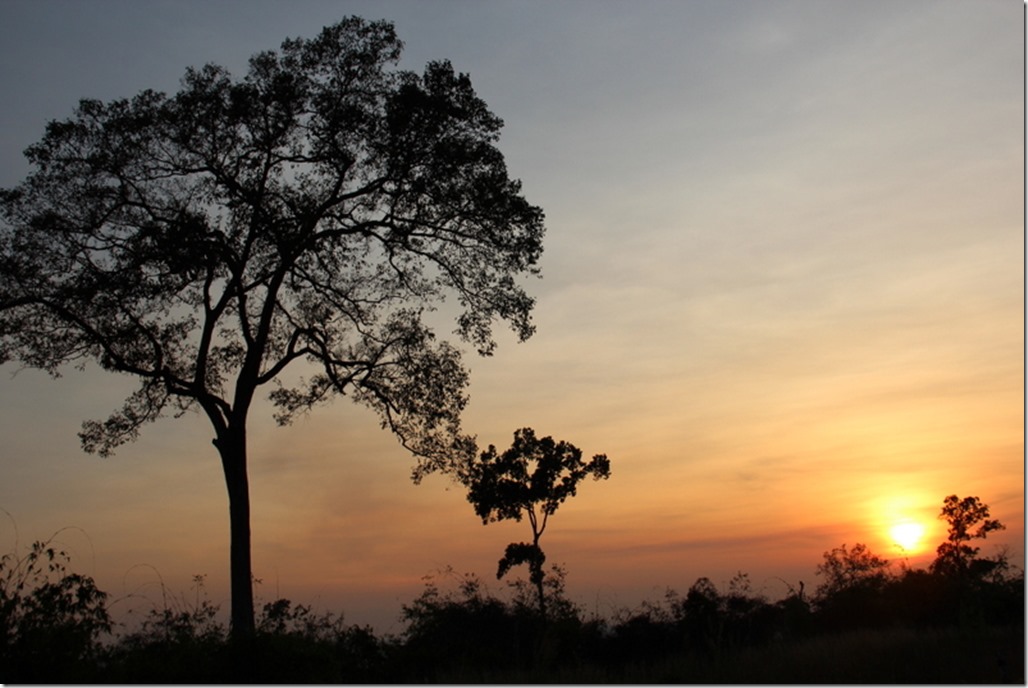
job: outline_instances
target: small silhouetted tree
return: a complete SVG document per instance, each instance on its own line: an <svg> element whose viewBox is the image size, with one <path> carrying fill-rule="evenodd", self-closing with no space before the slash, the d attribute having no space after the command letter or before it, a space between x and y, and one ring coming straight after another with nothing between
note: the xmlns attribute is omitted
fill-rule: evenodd
<svg viewBox="0 0 1028 688"><path fill-rule="evenodd" d="M468 377L457 348L436 339L424 316L448 294L457 297L457 334L484 355L493 352L493 322L504 319L522 340L530 336L533 301L515 280L538 270L544 215L521 196L519 182L509 178L497 140L502 123L475 94L469 78L445 62L430 62L422 74L396 69L402 47L391 23L349 18L325 28L317 38L286 40L279 50L255 54L244 77L237 79L215 64L187 71L177 94L148 91L112 103L82 99L72 118L48 124L44 137L25 152L34 170L20 186L0 192L0 363L14 359L57 375L63 365L96 361L104 369L134 376L141 385L107 421L85 423L81 435L84 450L105 456L163 415L198 409L210 420L229 495L232 633L250 636L254 630L246 419L258 389L269 389L281 422L343 392L377 412L381 420L417 458L414 479L477 451L459 427ZM282 373L305 362L304 377L283 382Z"/></svg>
<svg viewBox="0 0 1028 688"><path fill-rule="evenodd" d="M690 650L703 654L712 652L720 646L725 622L724 611L724 600L712 581L705 577L700 577L689 589L684 599L679 603L678 612Z"/></svg>
<svg viewBox="0 0 1028 688"><path fill-rule="evenodd" d="M847 590L862 590L875 591L880 590L889 579L889 561L873 554L865 544L857 543L849 550L845 544L823 554L824 562L817 566L816 573L824 577L824 582L819 585L815 594L816 598L823 601Z"/></svg>
<svg viewBox="0 0 1028 688"><path fill-rule="evenodd" d="M492 444L476 459L472 459L461 471L460 477L468 490L467 498L484 524L509 519L519 521L527 515L532 531L532 543L510 543L498 565L497 579L501 578L514 566L528 564L530 580L537 590L540 613L545 616L544 570L545 554L538 544L550 517L566 499L576 494L578 484L590 474L595 480L610 478L610 462L605 454L596 455L588 462L582 461L582 451L566 441L557 442L550 437L537 438L533 429L526 428L515 431L512 446L500 454Z"/></svg>
<svg viewBox="0 0 1028 688"><path fill-rule="evenodd" d="M815 592L814 600L818 618L826 627L834 629L873 626L881 622L883 611L883 592L892 579L889 561L876 555L864 544L858 543L849 549L844 545L823 554L825 560L815 569L824 579Z"/></svg>
<svg viewBox="0 0 1028 688"><path fill-rule="evenodd" d="M998 520L989 518L989 507L974 496L961 499L956 495L951 495L945 498L939 517L948 523L947 540L938 546L936 558L930 566L932 572L957 578L980 577L988 573L998 565L998 561L976 558L980 548L967 545L972 539L985 539L989 533L1006 528Z"/></svg>

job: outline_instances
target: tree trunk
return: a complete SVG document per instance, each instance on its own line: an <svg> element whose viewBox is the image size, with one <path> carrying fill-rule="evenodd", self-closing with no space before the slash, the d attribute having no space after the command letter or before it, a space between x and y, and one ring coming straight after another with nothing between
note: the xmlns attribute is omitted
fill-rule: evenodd
<svg viewBox="0 0 1028 688"><path fill-rule="evenodd" d="M245 428L229 428L224 436L215 441L221 457L229 496L230 542L231 635L235 640L253 636L255 628L251 550L250 511Z"/></svg>
<svg viewBox="0 0 1028 688"><path fill-rule="evenodd" d="M543 587L544 577L544 573L540 565L537 570L534 566L530 577L534 582L537 589L540 612L541 617L545 619L547 614L546 609L544 586Z"/></svg>
<svg viewBox="0 0 1028 688"><path fill-rule="evenodd" d="M535 584L537 590L540 612L542 618L546 619L546 608L544 586L545 575L543 565L545 561L545 556L538 544L542 532L534 532L534 539L533 544L535 551L531 561L529 562L530 576L531 582Z"/></svg>

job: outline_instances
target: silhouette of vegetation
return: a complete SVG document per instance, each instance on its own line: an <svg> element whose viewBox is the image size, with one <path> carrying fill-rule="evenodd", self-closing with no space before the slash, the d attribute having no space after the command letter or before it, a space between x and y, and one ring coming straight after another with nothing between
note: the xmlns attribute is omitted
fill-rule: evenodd
<svg viewBox="0 0 1028 688"><path fill-rule="evenodd" d="M77 679L76 666L94 664L101 652L100 639L112 631L112 621L106 606L107 594L97 588L92 578L68 571L69 555L54 545L52 539L34 542L26 555L20 556L15 552L0 557L0 666L3 672L0 682L63 682Z"/></svg>
<svg viewBox="0 0 1028 688"><path fill-rule="evenodd" d="M1001 564L996 560L976 558L980 549L966 544L974 539L985 539L988 533L1006 528L997 520L989 519L989 508L976 497L967 497L962 499L955 495L946 496L939 518L948 521L947 540L938 546L936 559L931 566L932 571L948 576L980 578L988 574Z"/></svg>
<svg viewBox="0 0 1028 688"><path fill-rule="evenodd" d="M837 596L853 589L870 589L878 592L887 581L889 562L875 555L864 544L858 543L849 551L845 544L824 554L824 562L817 567L817 574L826 578L815 593L819 599L826 599Z"/></svg>
<svg viewBox="0 0 1028 688"><path fill-rule="evenodd" d="M227 679L233 674L226 645L227 634L218 617L219 608L210 602L203 587L204 576L195 576L193 580L196 594L195 603L190 604L186 598L179 600L165 591L162 582L162 599L160 605L154 605L145 616L138 629L124 634L116 645L108 650L105 665L106 673L120 681L143 682L146 676L160 676L170 682L189 683L217 677Z"/></svg>
<svg viewBox="0 0 1028 688"><path fill-rule="evenodd" d="M422 74L396 68L403 47L391 24L352 17L326 28L315 39L287 39L279 50L254 55L242 79L213 64L185 71L180 91L170 96L150 90L115 101L81 100L71 119L48 123L44 137L25 151L33 171L18 187L0 191L0 363L14 359L57 376L64 365L95 361L103 369L137 377L141 386L106 421L87 421L80 434L84 450L106 456L158 418L198 409L209 419L230 497L231 633L249 637L254 631L247 448L248 413L259 389L269 389L280 424L341 393L372 409L416 458L415 480L477 451L459 425L468 377L457 348L437 340L425 317L448 293L457 297L457 335L484 356L495 350L492 325L505 320L522 340L532 335L532 301L516 278L534 274L542 250L543 212L525 201L495 145L502 123L447 61L429 62ZM282 375L300 361L311 365L309 377L296 380Z"/></svg>
<svg viewBox="0 0 1028 688"><path fill-rule="evenodd" d="M510 605L486 592L481 581L473 575L465 575L457 581L456 590L443 591L434 579L427 579L424 593L403 609L403 618L408 624L404 636L403 654L407 665L420 668L421 673L410 678L416 681L441 680L449 674L469 671L486 665L508 670L531 666L535 658L535 651L542 628L541 620L535 612L520 605Z"/></svg>
<svg viewBox="0 0 1028 688"><path fill-rule="evenodd" d="M831 549L817 569L823 580L812 600L805 599L802 584L777 602L754 590L747 574L739 573L722 589L703 576L682 595L670 589L659 602L644 602L636 609L616 609L607 617L589 614L565 595L565 569L555 566L546 578L547 618L539 615L534 582L520 578L493 592L476 575L446 571L427 579L422 594L402 607L403 632L398 636L377 637L371 628L346 624L343 617L280 599L264 604L255 618L254 649L245 665L239 664L235 645L203 588L204 576L195 577L193 594L178 599L165 592L134 631L115 633L108 608L109 598L86 577L66 571L67 556L48 542L36 543L26 555L0 557L4 596L0 677L1 682L174 683L852 683L1024 683L1024 574L1005 560L969 585L967 577L927 569L892 571L891 564L859 544Z"/></svg>
<svg viewBox="0 0 1028 688"><path fill-rule="evenodd" d="M820 613L821 623L831 626L861 627L874 624L884 611L878 607L885 602L881 593L890 580L889 561L874 554L864 544L858 543L848 550L845 544L824 554L824 562L817 567L817 574L824 577L824 581L820 584L815 593L814 602Z"/></svg>
<svg viewBox="0 0 1028 688"><path fill-rule="evenodd" d="M515 431L512 446L500 454L493 445L461 469L459 476L468 489L467 497L484 524L509 519L520 521L526 515L532 530L532 543L510 543L498 564L497 579L501 578L513 567L527 563L530 573L530 580L536 588L540 616L547 616L544 565L546 557L539 543L551 517L566 499L576 494L578 484L590 474L595 480L610 478L610 461L604 454L595 455L589 462L582 461L582 451L566 441L555 442L551 436L537 438L532 427Z"/></svg>

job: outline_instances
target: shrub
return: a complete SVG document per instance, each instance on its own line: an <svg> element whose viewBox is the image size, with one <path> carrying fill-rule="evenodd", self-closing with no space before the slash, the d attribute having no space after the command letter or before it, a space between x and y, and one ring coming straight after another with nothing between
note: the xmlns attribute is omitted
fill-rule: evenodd
<svg viewBox="0 0 1028 688"><path fill-rule="evenodd" d="M105 669L108 678L119 681L187 683L198 682L219 682L233 678L232 660L226 648L227 629L218 619L220 608L207 598L203 586L204 577L199 575L193 578L196 596L195 604L167 593L162 584L162 603L149 611L137 630L121 636L107 652Z"/></svg>
<svg viewBox="0 0 1028 688"><path fill-rule="evenodd" d="M387 645L376 637L370 627L346 626L343 616L330 613L316 614L309 605L293 605L288 599L280 599L264 605L257 619L257 630L254 675L261 682L314 683L367 683L387 680Z"/></svg>
<svg viewBox="0 0 1028 688"><path fill-rule="evenodd" d="M25 556L6 554L0 560L0 682L65 682L85 675L95 668L101 650L100 638L111 631L112 623L106 606L107 594L99 590L91 577L68 572L66 566L69 561L67 553L55 548L51 540L35 541Z"/></svg>

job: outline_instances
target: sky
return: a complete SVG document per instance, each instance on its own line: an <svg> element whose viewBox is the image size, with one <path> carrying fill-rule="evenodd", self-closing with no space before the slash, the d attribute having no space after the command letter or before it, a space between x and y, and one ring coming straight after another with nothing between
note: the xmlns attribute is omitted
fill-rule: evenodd
<svg viewBox="0 0 1028 688"><path fill-rule="evenodd" d="M717 0L273 1L1 0L0 10L0 187L14 186L30 171L20 152L40 138L47 120L68 118L79 98L119 99L149 88L173 93L186 67L215 62L242 76L249 56L352 15L393 21L406 46L401 66L419 71L428 60L449 59L506 124L499 144L528 201L545 209L547 231L541 279L528 282L538 332L524 344L501 329L492 359L465 352L472 382L463 426L484 445L509 446L515 429L527 427L611 458L612 478L587 484L555 514L541 543L550 562L566 566L568 593L588 611L605 615L709 578L722 590L737 572L747 572L755 590L776 599L803 580L811 591L824 551L859 542L897 563L926 567L946 530L937 516L946 495L977 495L1008 528L983 542L986 555L1006 546L1014 563L1024 566L1024 5L1010 0L875 2ZM194 600L193 577L202 574L209 599L228 609L228 508L221 468L204 417L162 420L108 459L82 453L76 434L83 420L107 418L135 383L87 366L56 379L9 362L0 373L0 551L13 551L57 532L77 571L94 576L121 614L160 602L162 586L179 600ZM274 424L269 403L255 405L249 423L254 567L261 601L286 597L396 634L402 605L422 592L425 576L473 572L501 593L494 571L507 543L531 537L527 522L482 525L460 487L439 475L411 484L412 459L367 411L342 398L283 429ZM922 541L903 550L890 537L890 527L909 520L926 528Z"/></svg>

